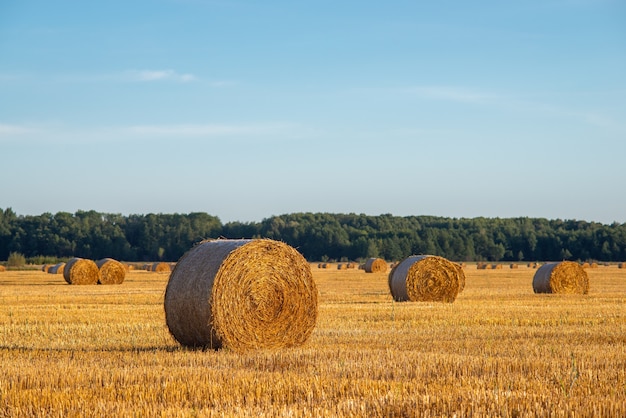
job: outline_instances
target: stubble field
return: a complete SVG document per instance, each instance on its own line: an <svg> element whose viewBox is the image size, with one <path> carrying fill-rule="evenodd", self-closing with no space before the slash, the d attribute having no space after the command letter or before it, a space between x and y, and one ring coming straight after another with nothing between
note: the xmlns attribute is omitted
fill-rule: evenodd
<svg viewBox="0 0 626 418"><path fill-rule="evenodd" d="M466 287L453 304L393 302L387 286L387 273L366 273L361 270L319 269L312 264L313 276L319 288L319 314L316 328L308 342L299 348L243 353L184 349L170 336L164 320L163 297L169 274L130 270L123 285L95 286L69 286L61 276L37 271L0 271L0 417L40 416L59 417L86 416L188 417L193 416L356 416L424 417L445 416L626 416L626 270L612 266L589 269L590 291L588 295L535 295L532 290L533 269L523 266L518 269L478 270L474 264L465 267Z"/></svg>

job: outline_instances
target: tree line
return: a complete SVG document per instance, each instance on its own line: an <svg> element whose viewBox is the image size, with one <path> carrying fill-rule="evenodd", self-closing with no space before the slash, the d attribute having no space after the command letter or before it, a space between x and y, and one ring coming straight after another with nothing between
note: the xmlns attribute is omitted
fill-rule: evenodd
<svg viewBox="0 0 626 418"><path fill-rule="evenodd" d="M28 258L40 257L67 258L74 256L95 259L107 257L129 261L176 261L198 241L214 238L268 238L282 241L296 248L310 261L344 261L378 257L391 261L415 254L438 255L456 261L509 261L513 262L559 260L616 262L626 260L626 224L613 223L609 225L584 221L520 217L516 218L453 218L430 216L408 216L318 213L296 213L270 217L258 222L230 222L223 224L218 217L200 212L185 214L135 214L127 216L89 211L46 213L39 215L18 215L10 208L0 210L0 260L7 260L10 253L19 253Z"/></svg>

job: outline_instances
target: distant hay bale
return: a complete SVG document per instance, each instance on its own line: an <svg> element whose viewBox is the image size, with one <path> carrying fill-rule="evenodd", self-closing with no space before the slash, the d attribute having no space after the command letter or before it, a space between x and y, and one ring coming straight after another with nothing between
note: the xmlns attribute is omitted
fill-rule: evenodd
<svg viewBox="0 0 626 418"><path fill-rule="evenodd" d="M533 279L533 289L535 293L581 294L587 294L589 290L589 282L587 273L581 265L575 262L567 261L548 263L541 266L536 272Z"/></svg>
<svg viewBox="0 0 626 418"><path fill-rule="evenodd" d="M166 289L164 303L167 325L173 337L182 345L192 347L229 348L236 351L244 351L262 348L273 348L298 346L306 342L315 327L318 311L318 291L312 276L310 265L298 251L284 243L267 239L252 239L232 240L222 239L203 242L195 246L180 259L170 276Z"/></svg>
<svg viewBox="0 0 626 418"><path fill-rule="evenodd" d="M118 261L110 258L106 258L95 261L100 271L100 278L98 282L100 284L106 285L107 284L122 284L125 278L126 273L126 269L125 265Z"/></svg>
<svg viewBox="0 0 626 418"><path fill-rule="evenodd" d="M386 272L388 268L386 261L380 258L370 258L365 261L364 268L365 272L370 273L382 272Z"/></svg>
<svg viewBox="0 0 626 418"><path fill-rule="evenodd" d="M48 272L48 270L50 267L50 265L46 264L42 265L42 269L41 267L42 272Z"/></svg>
<svg viewBox="0 0 626 418"><path fill-rule="evenodd" d="M0 272L2 272L6 271L6 267L4 265L0 265Z"/></svg>
<svg viewBox="0 0 626 418"><path fill-rule="evenodd" d="M414 255L403 260L390 272L388 280L389 288L395 301L427 301L454 302L458 294L465 287L465 276L462 268L458 264L453 263L442 257L427 255Z"/></svg>
<svg viewBox="0 0 626 418"><path fill-rule="evenodd" d="M587 262L585 262L581 264L581 267L585 269L588 268L590 268L590 264Z"/></svg>
<svg viewBox="0 0 626 418"><path fill-rule="evenodd" d="M97 284L100 278L100 272L96 263L92 260L75 257L69 260L65 265L63 271L64 279L68 284L77 285L82 285Z"/></svg>
<svg viewBox="0 0 626 418"><path fill-rule="evenodd" d="M483 262L478 262L476 265L477 269L486 269L488 268L488 264Z"/></svg>
<svg viewBox="0 0 626 418"><path fill-rule="evenodd" d="M150 271L157 272L171 272L171 268L169 264L164 262L156 262L151 265L151 267Z"/></svg>
<svg viewBox="0 0 626 418"><path fill-rule="evenodd" d="M503 265L501 264L492 264L491 267L493 269L503 269Z"/></svg>
<svg viewBox="0 0 626 418"><path fill-rule="evenodd" d="M519 267L519 265L515 263L511 263L510 265L510 269L518 269Z"/></svg>
<svg viewBox="0 0 626 418"><path fill-rule="evenodd" d="M626 269L626 264L625 262L621 262L619 263L618 264L618 268L621 269Z"/></svg>
<svg viewBox="0 0 626 418"><path fill-rule="evenodd" d="M49 266L47 272L50 274L64 274L64 270L66 263L61 262L51 266Z"/></svg>

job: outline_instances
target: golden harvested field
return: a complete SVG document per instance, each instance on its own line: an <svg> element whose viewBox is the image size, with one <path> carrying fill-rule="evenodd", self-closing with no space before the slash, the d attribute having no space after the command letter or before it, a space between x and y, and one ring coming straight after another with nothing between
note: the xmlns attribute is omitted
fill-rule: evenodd
<svg viewBox="0 0 626 418"><path fill-rule="evenodd" d="M598 416L615 417L626 416L626 270L613 266L587 270L591 282L589 295L535 295L532 290L533 269L523 266L518 269L478 270L474 264L466 266L466 287L454 303L393 303L387 287L387 273L366 273L361 270L323 270L311 265L320 292L318 326L304 347L240 354L228 350L216 351L188 350L180 347L169 334L164 320L163 297L169 274L130 270L123 285L95 286L69 286L61 276L38 272L0 272L0 417L42 416L51 417L95 416L178 417L205 416L337 416L459 417L500 416Z"/></svg>

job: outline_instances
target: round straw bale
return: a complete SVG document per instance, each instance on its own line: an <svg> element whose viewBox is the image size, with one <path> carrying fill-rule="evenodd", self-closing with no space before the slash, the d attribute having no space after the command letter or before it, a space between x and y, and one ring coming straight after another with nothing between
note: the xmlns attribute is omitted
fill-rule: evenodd
<svg viewBox="0 0 626 418"><path fill-rule="evenodd" d="M164 262L156 262L154 263L153 263L151 268L150 271L157 272L171 272L171 269L169 264Z"/></svg>
<svg viewBox="0 0 626 418"><path fill-rule="evenodd" d="M618 268L620 269L624 269L626 268L626 264L625 262L621 262L618 264Z"/></svg>
<svg viewBox="0 0 626 418"><path fill-rule="evenodd" d="M533 289L535 293L552 293L575 294L587 294L589 290L589 282L587 273L581 265L575 262L565 261L560 262L547 263L538 268L533 279Z"/></svg>
<svg viewBox="0 0 626 418"><path fill-rule="evenodd" d="M388 284L393 298L397 301L429 301L454 302L458 294L465 287L465 276L462 268L458 264L453 263L442 257L427 255L412 255L401 262L389 273Z"/></svg>
<svg viewBox="0 0 626 418"><path fill-rule="evenodd" d="M0 265L0 272L2 272L6 271L6 267L4 265Z"/></svg>
<svg viewBox="0 0 626 418"><path fill-rule="evenodd" d="M365 272L369 273L382 272L386 272L388 267L386 261L380 258L370 258L365 262L364 267Z"/></svg>
<svg viewBox="0 0 626 418"><path fill-rule="evenodd" d="M229 348L236 351L243 351L261 348L272 348L298 346L306 341L315 327L317 316L317 288L313 280L310 265L298 251L284 243L267 239L248 239L236 240L220 239L200 243L187 252L179 261L170 276L165 292L164 305L167 325L174 338L182 345L192 347Z"/></svg>
<svg viewBox="0 0 626 418"><path fill-rule="evenodd" d="M64 270L66 263L61 262L49 267L47 271L51 274L64 274Z"/></svg>
<svg viewBox="0 0 626 418"><path fill-rule="evenodd" d="M97 284L120 284L124 281L126 273L126 269L125 265L118 261L110 258L105 258L95 262L100 271L100 278Z"/></svg>
<svg viewBox="0 0 626 418"><path fill-rule="evenodd" d="M96 263L92 260L75 257L69 260L65 265L63 271L64 278L67 283L74 285L93 284L97 284L100 278L100 272Z"/></svg>

